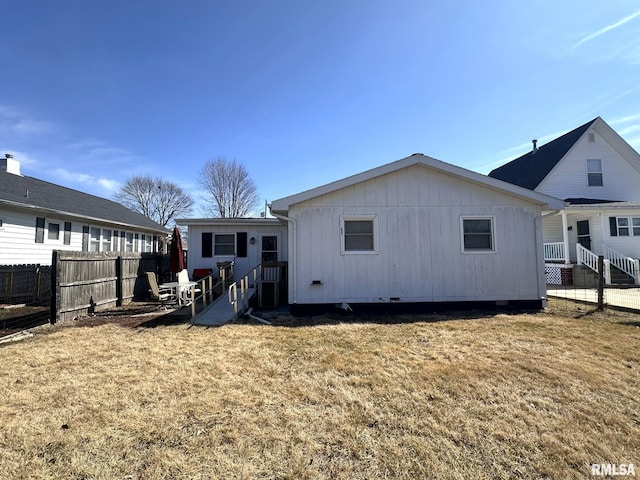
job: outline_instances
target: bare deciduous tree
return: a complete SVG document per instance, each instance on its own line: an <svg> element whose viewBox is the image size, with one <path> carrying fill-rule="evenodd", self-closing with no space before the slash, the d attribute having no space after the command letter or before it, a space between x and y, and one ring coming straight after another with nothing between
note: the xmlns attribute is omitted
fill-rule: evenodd
<svg viewBox="0 0 640 480"><path fill-rule="evenodd" d="M167 226L171 220L190 213L194 202L190 195L173 183L157 178L153 178L146 176L134 176L129 178L115 195L114 198L125 206L150 218L163 226Z"/></svg>
<svg viewBox="0 0 640 480"><path fill-rule="evenodd" d="M199 183L206 191L207 195L203 197L206 213L224 218L235 218L247 216L258 204L259 200L256 187L244 165L234 159L230 160L222 157L206 162L200 174Z"/></svg>

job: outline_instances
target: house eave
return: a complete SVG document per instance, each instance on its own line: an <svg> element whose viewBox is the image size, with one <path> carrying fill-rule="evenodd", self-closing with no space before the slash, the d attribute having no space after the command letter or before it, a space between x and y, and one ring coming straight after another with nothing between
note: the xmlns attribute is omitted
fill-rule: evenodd
<svg viewBox="0 0 640 480"><path fill-rule="evenodd" d="M281 224L280 220L276 218L184 218L175 220L178 225L188 226L193 225L228 226L232 225L245 226L272 226Z"/></svg>
<svg viewBox="0 0 640 480"><path fill-rule="evenodd" d="M1 200L0 205L4 205L15 208L40 213L69 218L76 218L84 221L117 226L140 231L151 232L166 235L170 234L168 229L159 229L123 222L118 222L102 218L80 215L75 213L34 205L6 200Z"/></svg>

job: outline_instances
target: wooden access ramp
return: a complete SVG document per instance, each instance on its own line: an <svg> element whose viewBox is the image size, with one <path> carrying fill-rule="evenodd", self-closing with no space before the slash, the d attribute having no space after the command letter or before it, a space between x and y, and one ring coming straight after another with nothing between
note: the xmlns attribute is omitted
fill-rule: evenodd
<svg viewBox="0 0 640 480"><path fill-rule="evenodd" d="M223 295L201 312L191 319L191 323L195 325L214 326L220 326L233 321L243 315L246 310L246 305L256 293L255 288L247 288L244 292L246 303L239 297L236 304L229 303L227 296Z"/></svg>
<svg viewBox="0 0 640 480"><path fill-rule="evenodd" d="M198 314L192 317L191 323L195 325L216 326L223 325L232 321L236 321L242 316L249 307L249 303L256 293L261 276L261 265L254 268L250 274L242 278L239 282L235 282L229 286L227 294L220 297L213 303Z"/></svg>

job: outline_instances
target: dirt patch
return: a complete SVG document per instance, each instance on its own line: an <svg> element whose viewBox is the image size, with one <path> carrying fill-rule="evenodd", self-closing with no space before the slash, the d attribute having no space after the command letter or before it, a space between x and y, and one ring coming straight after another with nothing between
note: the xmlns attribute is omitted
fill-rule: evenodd
<svg viewBox="0 0 640 480"><path fill-rule="evenodd" d="M29 328L44 324L48 322L49 314L49 306L11 305L0 305L0 337L4 336Z"/></svg>
<svg viewBox="0 0 640 480"><path fill-rule="evenodd" d="M94 314L80 316L72 322L67 322L64 326L81 327L94 327L106 324L115 324L127 328L147 327L151 328L164 325L171 325L179 323L184 323L188 317L186 312L182 310L176 310L164 307L154 302L133 302L124 306L98 312Z"/></svg>

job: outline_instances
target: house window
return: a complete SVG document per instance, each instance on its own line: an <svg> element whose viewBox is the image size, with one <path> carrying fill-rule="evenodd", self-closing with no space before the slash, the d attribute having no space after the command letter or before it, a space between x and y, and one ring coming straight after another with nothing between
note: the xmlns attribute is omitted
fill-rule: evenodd
<svg viewBox="0 0 640 480"><path fill-rule="evenodd" d="M603 186L602 163L600 159L587 159L587 170L588 186Z"/></svg>
<svg viewBox="0 0 640 480"><path fill-rule="evenodd" d="M93 227L91 228L90 229L90 251L95 252L99 252L100 250L100 245L101 229L99 228Z"/></svg>
<svg viewBox="0 0 640 480"><path fill-rule="evenodd" d="M140 234L136 233L134 235L134 242L133 246L134 248L134 252L138 252L140 250L139 245L139 235Z"/></svg>
<svg viewBox="0 0 640 480"><path fill-rule="evenodd" d="M216 256L221 255L234 255L235 251L235 234L224 234L220 235L214 235L214 253Z"/></svg>
<svg viewBox="0 0 640 480"><path fill-rule="evenodd" d="M49 223L48 226L48 240L52 240L56 241L59 240L60 226L58 223Z"/></svg>
<svg viewBox="0 0 640 480"><path fill-rule="evenodd" d="M494 229L494 217L462 217L462 235L463 251L475 253L480 252L491 252L495 251Z"/></svg>
<svg viewBox="0 0 640 480"><path fill-rule="evenodd" d="M70 245L71 243L71 237L72 223L70 222L65 222L64 225L64 237L63 241L64 245Z"/></svg>
<svg viewBox="0 0 640 480"><path fill-rule="evenodd" d="M101 251L105 252L109 252L111 251L112 243L112 231L105 228L102 232L102 249Z"/></svg>
<svg viewBox="0 0 640 480"><path fill-rule="evenodd" d="M588 133L588 143L595 143L595 133Z"/></svg>
<svg viewBox="0 0 640 480"><path fill-rule="evenodd" d="M609 217L610 229L610 236L640 236L640 217Z"/></svg>
<svg viewBox="0 0 640 480"><path fill-rule="evenodd" d="M152 252L152 236L147 234L142 234L141 241L142 239L142 247L141 251L145 253L149 253Z"/></svg>
<svg viewBox="0 0 640 480"><path fill-rule="evenodd" d="M377 220L376 216L361 216L357 217L341 217L342 253L376 253L377 246L376 235Z"/></svg>
<svg viewBox="0 0 640 480"><path fill-rule="evenodd" d="M126 232L125 239L125 251L128 252L133 252L134 250L134 236L132 232Z"/></svg>
<svg viewBox="0 0 640 480"><path fill-rule="evenodd" d="M0 218L0 230L4 228L4 219L2 218Z"/></svg>

